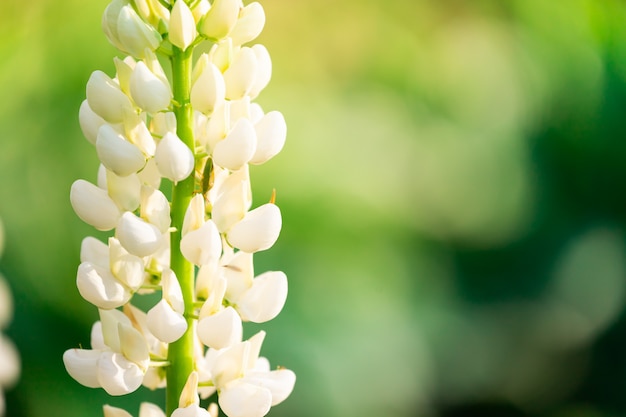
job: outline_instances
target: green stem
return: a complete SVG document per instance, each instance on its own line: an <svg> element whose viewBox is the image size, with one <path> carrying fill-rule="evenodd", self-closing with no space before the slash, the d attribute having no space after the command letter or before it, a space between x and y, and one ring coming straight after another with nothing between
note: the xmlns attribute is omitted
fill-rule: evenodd
<svg viewBox="0 0 626 417"><path fill-rule="evenodd" d="M170 344L167 359L171 364L167 369L166 413L169 417L178 406L180 395L189 375L194 369L194 331L195 327L194 310L194 266L184 258L180 250L181 233L184 215L194 193L194 174L173 186L171 209L172 227L176 229L171 234L171 268L176 275L182 290L185 306L185 312L188 328L184 335L178 340ZM194 153L195 145L193 130L193 113L190 102L192 63L192 48L183 51L173 46L173 54L171 58L174 100L179 104L173 107L177 122L177 135Z"/></svg>

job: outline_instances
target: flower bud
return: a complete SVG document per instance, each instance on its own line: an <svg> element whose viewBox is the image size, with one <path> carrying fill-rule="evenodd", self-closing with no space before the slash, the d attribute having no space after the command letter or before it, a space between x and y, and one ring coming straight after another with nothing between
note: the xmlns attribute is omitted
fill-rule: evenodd
<svg viewBox="0 0 626 417"><path fill-rule="evenodd" d="M114 63L116 70L116 78L121 90L127 95L130 95L130 78L134 68L136 64L136 62L132 57L128 56L121 60L114 56Z"/></svg>
<svg viewBox="0 0 626 417"><path fill-rule="evenodd" d="M120 322L118 325L118 330L120 342L121 353L130 361L137 364L141 369L147 369L150 360L149 349L145 337L136 329L131 325Z"/></svg>
<svg viewBox="0 0 626 417"><path fill-rule="evenodd" d="M133 109L130 99L123 93L118 84L109 77L102 71L96 70L91 75L86 86L86 96L90 109L103 119L110 123L120 123L123 121L125 112Z"/></svg>
<svg viewBox="0 0 626 417"><path fill-rule="evenodd" d="M118 175L124 177L137 172L142 169L146 162L146 158L138 147L127 140L109 125L105 124L99 130L96 142L96 149L99 159L106 168Z"/></svg>
<svg viewBox="0 0 626 417"><path fill-rule="evenodd" d="M99 230L105 231L113 229L121 215L119 208L108 195L106 191L84 180L77 180L72 185L70 193L70 201L73 208L80 219Z"/></svg>
<svg viewBox="0 0 626 417"><path fill-rule="evenodd" d="M167 178L176 183L188 177L193 172L194 166L194 159L192 151L174 134L168 131L157 146L155 154L155 159L158 169L162 176Z"/></svg>
<svg viewBox="0 0 626 417"><path fill-rule="evenodd" d="M227 241L234 247L246 252L252 253L270 248L278 238L282 224L280 209L275 205L271 203L267 203L247 213L243 219L232 227L227 233Z"/></svg>
<svg viewBox="0 0 626 417"><path fill-rule="evenodd" d="M146 222L130 212L125 212L121 217L118 223L116 231L117 237L125 249L132 254L141 257L147 256L156 252L162 244L162 234L156 226Z"/></svg>
<svg viewBox="0 0 626 417"><path fill-rule="evenodd" d="M256 149L256 133L252 124L248 119L241 118L235 124L233 128L227 136L221 141L216 144L213 153L213 159L215 163L221 167L234 171L238 170L252 158Z"/></svg>
<svg viewBox="0 0 626 417"><path fill-rule="evenodd" d="M229 35L232 40L234 46L238 46L253 40L261 33L265 23L265 14L263 8L260 3L254 2L249 4L240 11L238 20L235 26Z"/></svg>
<svg viewBox="0 0 626 417"><path fill-rule="evenodd" d="M171 12L169 27L169 41L175 46L184 51L191 45L197 36L196 23L192 13L185 1L176 1Z"/></svg>
<svg viewBox="0 0 626 417"><path fill-rule="evenodd" d="M169 107L172 96L172 92L169 85L150 71L143 61L139 61L135 67L130 78L130 89L131 95L136 104L143 110L151 114L165 110ZM179 2L184 4L184 1Z"/></svg>
<svg viewBox="0 0 626 417"><path fill-rule="evenodd" d="M113 0L106 9L103 17L102 24L103 30L112 44L120 50L138 58L143 58L146 48L153 51L158 48L162 41L162 37L156 29L144 21L134 10L127 0Z"/></svg>
<svg viewBox="0 0 626 417"><path fill-rule="evenodd" d="M241 0L216 0L213 1L210 9L201 23L200 30L201 33L211 39L218 40L227 36L235 25L237 21Z"/></svg>
<svg viewBox="0 0 626 417"><path fill-rule="evenodd" d="M139 417L166 417L165 413L157 406L153 404L145 402L142 402L140 405ZM145 380L144 383L145 386Z"/></svg>
<svg viewBox="0 0 626 417"><path fill-rule="evenodd" d="M281 151L286 141L287 129L286 122L281 112L273 111L266 114L255 126L255 130L257 138L257 145L255 153L248 163L256 165L266 162Z"/></svg>
<svg viewBox="0 0 626 417"><path fill-rule="evenodd" d="M272 398L272 406L277 405L286 399L292 392L296 381L296 376L294 372L288 369L279 369L268 372L251 372L251 374L244 377L243 380L250 383L267 388L271 392Z"/></svg>
<svg viewBox="0 0 626 417"><path fill-rule="evenodd" d="M156 144L146 124L142 118L134 112L129 112L124 119L124 129L127 139L132 143L137 146L146 157L154 156L156 148Z"/></svg>

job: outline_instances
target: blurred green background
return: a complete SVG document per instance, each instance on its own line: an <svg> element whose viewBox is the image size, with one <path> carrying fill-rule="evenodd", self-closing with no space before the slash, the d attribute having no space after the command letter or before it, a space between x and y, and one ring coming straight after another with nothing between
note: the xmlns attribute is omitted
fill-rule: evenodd
<svg viewBox="0 0 626 417"><path fill-rule="evenodd" d="M290 295L282 315L262 327L268 333L262 353L274 364L294 369L299 377L292 396L269 416L327 417L618 416L626 414L626 5L620 0L395 0L385 1L263 0L268 22L259 42L267 45L274 62L273 80L258 100L267 110L281 110L288 121L288 141L281 155L252 171L256 205L267 200L275 187L285 220L281 237L273 249L256 257L256 270L282 269L290 278ZM6 248L0 266L14 292L16 311L8 334L21 350L23 373L19 384L8 392L8 416L99 416L102 403L124 407L136 416L140 399L160 402L161 394L143 391L120 399L80 386L65 373L60 356L66 349L89 343L89 329L98 311L80 298L74 284L80 241L95 232L76 217L69 204L69 187L76 178L96 180L96 152L81 135L76 116L90 73L98 68L113 76L113 50L100 30L100 16L108 2L32 0L27 2L0 1L0 213L6 228Z"/></svg>

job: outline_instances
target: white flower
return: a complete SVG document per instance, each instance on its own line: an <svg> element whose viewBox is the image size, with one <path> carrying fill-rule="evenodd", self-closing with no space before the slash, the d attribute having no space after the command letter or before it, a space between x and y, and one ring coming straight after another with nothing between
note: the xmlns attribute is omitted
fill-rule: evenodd
<svg viewBox="0 0 626 417"><path fill-rule="evenodd" d="M130 100L120 88L120 86L103 72L98 70L92 73L87 83L86 90L86 97L90 109L103 119L110 123L120 123L124 120L124 115L126 111L132 110L132 105Z"/></svg>
<svg viewBox="0 0 626 417"><path fill-rule="evenodd" d="M241 0L214 0L212 5L201 24L200 32L209 38L217 40L224 38L229 34L237 21Z"/></svg>
<svg viewBox="0 0 626 417"><path fill-rule="evenodd" d="M176 183L188 177L193 172L194 166L194 156L190 149L173 133L167 132L163 137L157 146L155 157L157 167L162 176L167 178Z"/></svg>
<svg viewBox="0 0 626 417"><path fill-rule="evenodd" d="M132 6L124 0L113 0L105 10L102 22L102 28L110 42L117 48L122 51L139 58L143 58L146 49L151 50L155 50L160 44L162 40L161 36L156 29L144 21L135 11Z"/></svg>
<svg viewBox="0 0 626 417"><path fill-rule="evenodd" d="M279 235L282 224L282 220L279 207L271 203L267 203L247 213L242 220L237 223L227 232L226 236L230 245L243 251L252 253L268 249L274 244Z"/></svg>
<svg viewBox="0 0 626 417"><path fill-rule="evenodd" d="M109 196L106 191L84 180L80 179L75 181L71 186L70 195L70 201L73 208L80 219L99 230L105 231L113 229L117 223L121 215L121 211L115 203Z"/></svg>
<svg viewBox="0 0 626 417"><path fill-rule="evenodd" d="M183 315L184 311L184 302L180 285L174 272L170 268L163 270L161 281L163 298L151 309L147 312L147 324L148 328L153 335L163 342L170 343L179 339L187 329L187 323Z"/></svg>
<svg viewBox="0 0 626 417"><path fill-rule="evenodd" d="M263 116L255 125L257 144L256 151L248 163L257 165L266 162L280 152L285 144L287 131L286 123L282 113L276 111L272 111Z"/></svg>
<svg viewBox="0 0 626 417"><path fill-rule="evenodd" d="M207 62L197 79L192 86L190 98L193 108L208 115L212 114L215 108L225 100L226 88L222 74L214 64L208 61L208 57L204 55Z"/></svg>
<svg viewBox="0 0 626 417"><path fill-rule="evenodd" d="M254 155L256 148L256 133L252 124L249 119L241 118L235 124L233 128L227 136L216 144L213 153L213 159L215 163L221 167L234 171L241 169Z"/></svg>
<svg viewBox="0 0 626 417"><path fill-rule="evenodd" d="M102 387L109 395L122 395L135 391L141 384L150 360L148 346L143 335L132 326L129 319L121 312L117 310L100 310L101 323L94 326L94 332L101 341L92 340L92 346L97 344L101 348L87 349L71 349L66 351L62 357L67 371L76 380L83 385L93 388Z"/></svg>
<svg viewBox="0 0 626 417"><path fill-rule="evenodd" d="M102 309L112 309L123 305L129 301L132 295L130 289L117 279L112 273L109 268L93 264L90 262L83 262L78 266L76 282L79 292L84 299Z"/></svg>
<svg viewBox="0 0 626 417"><path fill-rule="evenodd" d="M92 145L95 145L98 131L101 126L107 122L92 110L89 106L89 102L85 99L81 104L79 111L79 123L84 136Z"/></svg>
<svg viewBox="0 0 626 417"><path fill-rule="evenodd" d="M124 177L120 177L111 171L105 169L106 181L106 187L109 195L122 210L129 211L134 211L139 207L140 201L141 182L137 174L134 173Z"/></svg>
<svg viewBox="0 0 626 417"><path fill-rule="evenodd" d="M230 100L235 100L240 99L249 94L254 84L256 77L258 63L256 54L250 47L242 47L223 75L226 88L226 97Z"/></svg>
<svg viewBox="0 0 626 417"><path fill-rule="evenodd" d="M241 45L255 39L261 32L265 24L265 14L263 8L260 3L254 2L249 4L240 11L238 20L235 26L229 34L229 37L232 39L233 45Z"/></svg>
<svg viewBox="0 0 626 417"><path fill-rule="evenodd" d="M169 29L169 39L171 43L184 51L191 45L197 36L196 24L192 12L184 1L176 1L171 11Z"/></svg>
<svg viewBox="0 0 626 417"><path fill-rule="evenodd" d="M143 168L146 162L146 158L142 152L138 147L127 140L110 125L104 124L99 129L96 141L96 148L99 159L105 167L120 176L127 176L137 172Z"/></svg>
<svg viewBox="0 0 626 417"><path fill-rule="evenodd" d="M132 254L141 257L147 256L156 252L162 244L162 235L160 230L154 225L145 221L134 214L130 212L126 212L121 216L116 229L116 234L123 247Z"/></svg>
<svg viewBox="0 0 626 417"><path fill-rule="evenodd" d="M166 110L169 106L172 96L172 92L168 83L155 75L146 65L143 61L139 61L136 65L130 78L130 92L133 99L140 108L151 114ZM184 4L184 1L180 3Z"/></svg>

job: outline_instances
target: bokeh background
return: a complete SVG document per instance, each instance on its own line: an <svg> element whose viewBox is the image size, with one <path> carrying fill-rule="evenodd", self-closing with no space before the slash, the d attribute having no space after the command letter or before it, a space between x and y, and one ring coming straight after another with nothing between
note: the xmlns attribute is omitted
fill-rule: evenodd
<svg viewBox="0 0 626 417"><path fill-rule="evenodd" d="M281 155L252 171L255 203L266 201L275 187L284 217L283 234L274 248L256 257L256 270L283 269L290 279L290 295L282 315L262 327L268 332L262 353L273 363L295 369L299 378L292 396L269 414L275 417L439 416L444 417L479 416L613 417L626 415L626 8L622 0L314 0L263 0L268 24L259 41L268 47L274 62L273 80L258 100L266 110L280 109L288 120L288 141ZM9 417L98 416L103 403L124 407L136 415L140 400L160 402L161 394L145 390L117 399L78 385L64 371L61 356L66 349L89 343L89 330L98 313L80 297L74 283L81 239L95 232L76 217L69 204L69 187L76 178L95 180L97 161L94 149L81 135L76 115L90 73L98 68L112 75L114 50L100 31L100 17L107 0L0 2L0 214L6 226L6 247L0 266L15 295L15 316L7 334L22 351L22 380L7 395Z"/></svg>

